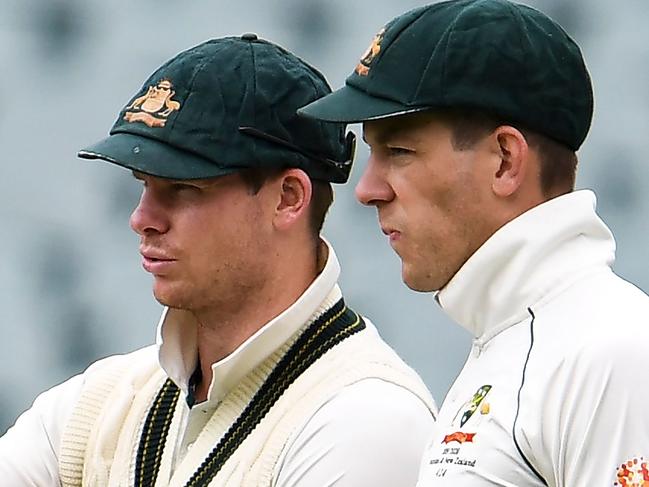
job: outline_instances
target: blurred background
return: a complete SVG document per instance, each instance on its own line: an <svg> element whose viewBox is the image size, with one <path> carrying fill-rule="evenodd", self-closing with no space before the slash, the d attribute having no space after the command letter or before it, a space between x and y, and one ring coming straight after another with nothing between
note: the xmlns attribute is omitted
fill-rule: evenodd
<svg viewBox="0 0 649 487"><path fill-rule="evenodd" d="M0 435L32 401L37 393L85 369L90 362L109 354L126 352L153 342L161 307L152 299L150 277L141 269L136 237L128 228L128 218L141 189L128 172L108 164L78 160L75 155L80 148L106 135L120 109L137 91L152 71L174 54L209 38L252 32L283 45L324 71L334 88L341 86L380 27L392 17L426 2L375 0L286 0L241 2L146 0L0 0L0 12L0 276ZM646 159L649 148L649 32L646 28L649 6L647 0L541 0L527 2L557 19L581 45L593 78L596 106L593 128L580 153L579 187L596 188L600 212L618 238L617 272L648 291L649 271L645 249L649 240L649 172ZM376 211L357 205L352 194L368 151L361 143L350 185L337 188L337 197L324 232L336 249L343 268L341 282L349 303L373 320L386 340L422 375L439 403L463 364L471 342L468 334L445 318L430 294L415 294L400 282L400 263L376 224Z"/></svg>

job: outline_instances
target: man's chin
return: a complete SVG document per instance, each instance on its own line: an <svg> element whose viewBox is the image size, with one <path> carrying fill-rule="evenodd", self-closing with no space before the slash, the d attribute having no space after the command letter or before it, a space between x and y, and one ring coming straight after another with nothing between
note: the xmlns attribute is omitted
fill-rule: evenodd
<svg viewBox="0 0 649 487"><path fill-rule="evenodd" d="M411 274L404 268L402 272L402 279L405 285L410 289L417 292L426 293L437 291L442 287L437 285L429 278Z"/></svg>
<svg viewBox="0 0 649 487"><path fill-rule="evenodd" d="M433 287L429 286L425 286L416 284L411 284L406 281L404 281L407 287L413 291L417 292L426 293L433 292L438 290Z"/></svg>
<svg viewBox="0 0 649 487"><path fill-rule="evenodd" d="M153 293L154 298L162 305L172 308L186 309L186 302L178 293L168 289L162 289L158 286L154 286Z"/></svg>

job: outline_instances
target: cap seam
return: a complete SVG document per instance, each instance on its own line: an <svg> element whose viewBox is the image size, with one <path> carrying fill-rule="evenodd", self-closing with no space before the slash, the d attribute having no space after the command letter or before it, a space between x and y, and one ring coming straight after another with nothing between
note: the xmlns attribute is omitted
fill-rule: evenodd
<svg viewBox="0 0 649 487"><path fill-rule="evenodd" d="M196 79L199 74L204 68L207 64L206 56L204 56L203 61L197 65L193 74L188 84L188 93L185 99L185 104L190 97L193 92L193 87ZM169 128L168 133L172 133L178 119L182 111L179 111L178 115L174 118Z"/></svg>
<svg viewBox="0 0 649 487"><path fill-rule="evenodd" d="M454 32L457 24L468 8L482 2L478 1L464 6L459 14L455 16L454 20L448 28L448 34L446 37L446 43L444 47L444 53L442 71L441 80L442 84L441 88L442 98L442 102L440 105L444 106L448 105L446 89L448 51L450 43L450 39ZM423 80L423 75L417 87L416 93L419 94ZM429 60L424 73L427 71L432 61L432 56Z"/></svg>
<svg viewBox="0 0 649 487"><path fill-rule="evenodd" d="M256 58L253 46L253 41L249 41L249 48L251 53L252 63L253 92L252 97L253 101L257 99L257 75L256 62ZM254 103L253 118L252 125L256 127L257 125L256 109L257 109L256 103Z"/></svg>
<svg viewBox="0 0 649 487"><path fill-rule="evenodd" d="M518 37L519 45L523 46L524 37L523 28L526 27L525 20L519 8L516 8L517 4L510 4L507 2L503 2L513 17L517 18L516 29L516 33ZM549 138L570 146L573 145L565 140L559 140L561 139L568 139L562 136L557 136L537 127L529 127L531 130L536 131ZM519 117L511 117L511 115L506 118L511 118L510 123L520 124L525 126L526 124L517 119ZM524 62L523 66L525 70L525 76L529 78L529 64ZM535 63L538 60L534 59ZM500 117L504 116L499 114Z"/></svg>
<svg viewBox="0 0 649 487"><path fill-rule="evenodd" d="M317 120L319 136L324 140L328 139L323 123ZM317 93L318 89L314 82L314 80L310 77L306 77L308 81L312 87L315 93ZM337 154L329 154L325 153L321 155L323 155L326 157L330 157L334 160L338 160ZM302 146L301 142L298 146ZM311 100L309 103L315 100ZM297 110L296 115L297 117ZM344 134L344 129L343 132Z"/></svg>
<svg viewBox="0 0 649 487"><path fill-rule="evenodd" d="M512 5L505 3L505 4L515 18L518 20L517 25L517 32L519 45L523 46L523 36L522 27L525 23L520 11ZM529 73L529 63L524 63L523 65L525 69L525 76L528 77Z"/></svg>
<svg viewBox="0 0 649 487"><path fill-rule="evenodd" d="M399 37L415 23L421 19L428 11L430 7L420 7L421 10L418 16L409 23L401 27L401 28L395 35L382 53L380 53L380 59L375 60L377 64L386 57L391 48L397 43ZM385 99L399 103L404 106L408 106L408 105L399 100L395 100L391 98L383 96L379 96L372 94L365 90L361 90L371 96L376 96L379 98ZM377 70L376 66L369 71L368 80L374 78L374 74ZM389 22L384 27L387 34ZM415 92L416 93L419 89L419 84Z"/></svg>
<svg viewBox="0 0 649 487"><path fill-rule="evenodd" d="M252 68L252 98L253 102L252 119L250 123L253 127L257 127L257 72L255 51L253 45L256 41L252 40L247 42L250 52ZM256 141L245 141L250 144L252 157L257 164L261 163L263 165L264 161L258 161L258 145ZM238 124L239 126L244 125L239 117ZM247 94L245 96L247 99Z"/></svg>

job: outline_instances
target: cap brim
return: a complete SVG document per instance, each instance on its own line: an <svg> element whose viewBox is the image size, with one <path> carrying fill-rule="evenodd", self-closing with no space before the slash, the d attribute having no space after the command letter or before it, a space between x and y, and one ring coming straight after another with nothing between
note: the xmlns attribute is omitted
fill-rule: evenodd
<svg viewBox="0 0 649 487"><path fill-rule="evenodd" d="M298 114L307 117L329 122L355 123L381 119L401 115L423 111L431 107L410 107L389 99L373 96L347 85L299 109Z"/></svg>
<svg viewBox="0 0 649 487"><path fill-rule="evenodd" d="M236 172L238 168L223 167L194 154L173 147L165 143L136 134L124 133L116 133L78 152L78 157L85 159L100 159L142 173L159 177L175 179L198 179L216 177Z"/></svg>

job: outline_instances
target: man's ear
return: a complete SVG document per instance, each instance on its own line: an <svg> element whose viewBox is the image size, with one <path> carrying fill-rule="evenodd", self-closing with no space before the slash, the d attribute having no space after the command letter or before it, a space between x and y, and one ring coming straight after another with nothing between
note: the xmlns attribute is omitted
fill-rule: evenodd
<svg viewBox="0 0 649 487"><path fill-rule="evenodd" d="M311 201L312 193L312 183L308 175L301 169L292 168L285 171L281 176L279 182L279 187L280 191L275 210L274 223L276 228L281 229L288 229L297 222L305 218Z"/></svg>
<svg viewBox="0 0 649 487"><path fill-rule="evenodd" d="M511 196L520 188L524 181L526 172L530 170L528 157L529 147L525 138L521 132L513 127L504 125L497 128L494 132L495 139L497 143L500 156L500 164L496 172L493 176L492 185L492 189L495 195L504 198Z"/></svg>

